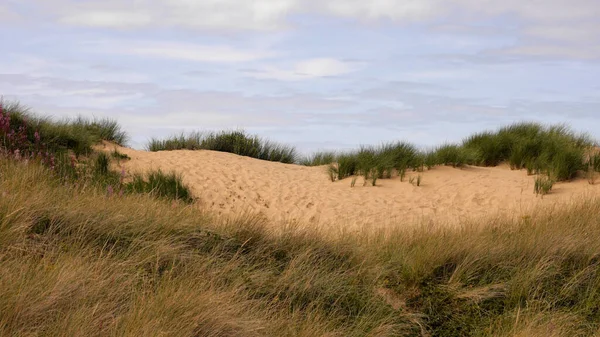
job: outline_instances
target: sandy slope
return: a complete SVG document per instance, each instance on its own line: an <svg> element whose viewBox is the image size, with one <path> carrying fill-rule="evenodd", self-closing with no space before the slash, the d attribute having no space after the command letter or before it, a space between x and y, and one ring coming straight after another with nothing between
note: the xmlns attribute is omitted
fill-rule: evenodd
<svg viewBox="0 0 600 337"><path fill-rule="evenodd" d="M466 218L502 215L525 216L537 205L552 206L570 202L586 196L600 196L600 182L592 186L583 178L572 182L556 184L551 194L543 198L533 195L533 178L522 171L513 171L504 166L492 168L470 167L459 169L448 167L438 167L422 173L423 179L420 188L407 183L408 176L418 174L410 172L403 183L398 178L379 180L376 186L363 186L363 178L359 177L354 188L350 188L351 178L332 183L326 174L325 167L308 167L263 161L221 152L188 150L156 152L139 151L119 147L119 151L127 154L133 159L121 162L127 172L139 172L152 168L182 172L185 181L199 199L199 206L223 214L238 214L242 211L260 212L277 221L298 221L303 223L309 220L315 223L353 228L352 225L369 226L385 226L391 224L412 224L423 221L430 222L456 223ZM104 148L111 151L114 146L109 144Z"/></svg>

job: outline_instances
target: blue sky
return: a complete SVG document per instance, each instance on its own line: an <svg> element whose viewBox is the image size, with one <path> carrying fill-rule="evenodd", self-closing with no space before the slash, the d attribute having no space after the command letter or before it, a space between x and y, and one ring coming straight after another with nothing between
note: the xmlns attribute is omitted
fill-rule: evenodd
<svg viewBox="0 0 600 337"><path fill-rule="evenodd" d="M3 0L0 4L0 94L6 99L20 101L38 113L59 118L79 115L116 118L131 134L131 145L141 149L148 139L185 131L242 128L274 140L297 145L303 153L321 149L342 149L394 140L406 140L425 146L460 140L468 134L522 120L569 124L575 129L600 137L600 0L326 0Z"/></svg>

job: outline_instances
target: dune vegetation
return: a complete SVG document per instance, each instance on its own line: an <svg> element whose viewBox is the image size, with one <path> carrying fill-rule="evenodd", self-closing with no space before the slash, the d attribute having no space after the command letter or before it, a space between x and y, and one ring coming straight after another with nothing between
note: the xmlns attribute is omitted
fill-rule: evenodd
<svg viewBox="0 0 600 337"><path fill-rule="evenodd" d="M287 163L296 163L298 158L297 150L294 147L263 139L257 136L249 135L243 130L212 132L205 133L195 132L188 134L182 134L165 139L152 138L149 142L146 148L150 151L163 151L187 149L188 150L208 150L231 153L263 160Z"/></svg>
<svg viewBox="0 0 600 337"><path fill-rule="evenodd" d="M216 217L189 204L193 199L178 175L155 171L134 177L111 171L110 161L116 159L109 153L93 152L93 143L112 136L101 125L91 129L69 122L14 122L15 106L0 112L0 335L85 336L554 336L592 336L600 333L600 200L582 200L565 209L544 209L515 220L466 221L458 228L426 225L347 233L313 227L270 224L268 219L244 214L231 218ZM461 153L473 153L477 164L494 165L507 160L526 164L534 158L553 174L569 170L570 157L579 169L597 163L582 155L590 140L577 137L563 129L541 128L555 139L513 157L514 149L493 157L476 151L489 146L500 132L443 149L449 164L459 166ZM435 152L423 153L409 144L401 143L363 148L353 154L335 154L341 178L367 170L373 175L385 177L398 168L421 170L440 159ZM90 143L69 142L65 139L84 139ZM555 152L566 148L574 154ZM75 135L63 130L78 129Z"/></svg>
<svg viewBox="0 0 600 337"><path fill-rule="evenodd" d="M146 147L150 151L159 151L184 149L193 150L209 150L233 153L258 159L309 166L328 165L328 173L334 181L357 175L364 176L366 180L388 179L394 176L403 176L406 170L422 171L440 164L460 168L466 165L485 166L496 166L503 163L509 164L512 169L526 169L529 174L542 174L555 181L571 180L580 171L586 171L592 166L592 171L600 171L598 155L590 157L591 151L597 143L587 135L576 133L565 125L543 125L538 123L522 122L503 127L496 131L486 131L466 137L460 144L444 144L430 150L423 150L408 142L395 142L385 143L378 146L362 146L357 150L341 152L331 151L316 152L304 157L300 157L295 147L269 141L242 131L229 131L182 134L165 139L152 138Z"/></svg>
<svg viewBox="0 0 600 337"><path fill-rule="evenodd" d="M501 128L495 132L488 131L469 136L460 144L445 144L428 151L423 151L406 142L389 143L378 146L364 146L357 150L337 154L330 152L315 153L300 163L307 165L331 165L331 171L337 171L339 180L349 176L358 175L378 179L391 178L392 174L400 176L406 170L420 171L438 165L447 165L460 168L466 165L485 166L496 166L503 163L509 164L512 169L526 169L529 174L543 174L555 181L571 180L580 171L586 171L589 167L598 172L598 154L590 156L596 143L589 136L575 132L565 125L546 126L535 123L518 123Z"/></svg>

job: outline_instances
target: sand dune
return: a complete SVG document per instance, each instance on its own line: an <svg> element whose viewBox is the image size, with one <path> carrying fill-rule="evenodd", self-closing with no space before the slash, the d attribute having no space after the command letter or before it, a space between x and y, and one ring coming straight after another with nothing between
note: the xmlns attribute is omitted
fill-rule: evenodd
<svg viewBox="0 0 600 337"><path fill-rule="evenodd" d="M403 183L399 178L378 180L377 186L363 186L363 178L359 177L354 188L350 188L351 178L333 182L329 180L325 167L308 167L264 161L232 154L210 151L191 151L187 150L156 152L148 152L118 147L120 151L130 156L132 160L120 162L127 172L140 172L149 169L175 170L183 174L183 178L198 198L198 206L220 214L239 214L244 211L263 214L272 220L303 223L310 221L315 224L342 226L346 228L410 224L428 222L459 223L464 219L492 216L526 216L534 207L559 205L579 200L585 196L600 196L600 183L591 186L585 179L577 179L571 182L557 183L551 193L542 198L533 194L533 177L527 175L525 171L514 171L505 166L489 168L479 167L467 167L460 169L440 166L422 173L422 183L420 188L407 183L408 177L419 174L410 172ZM111 151L115 145L107 144L104 148Z"/></svg>

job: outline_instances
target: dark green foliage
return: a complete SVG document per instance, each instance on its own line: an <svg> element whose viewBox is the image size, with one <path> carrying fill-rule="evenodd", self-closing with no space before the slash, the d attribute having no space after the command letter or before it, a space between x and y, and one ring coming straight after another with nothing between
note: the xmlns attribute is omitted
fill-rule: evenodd
<svg viewBox="0 0 600 337"><path fill-rule="evenodd" d="M243 156L246 156L258 159L286 163L295 163L297 160L297 150L293 147L262 139L256 136L249 135L242 131L222 131L217 133L209 133L205 134L197 133L193 133L187 136L183 134L165 140L151 139L147 147L149 151L177 150L181 149L196 150L200 149L232 153Z"/></svg>
<svg viewBox="0 0 600 337"><path fill-rule="evenodd" d="M486 132L474 135L466 139L463 143L464 148L474 151L476 155L473 159L476 164L487 166L494 166L506 161L514 169L521 169L526 168L529 174L540 173L545 173L558 181L572 179L579 170L585 169L584 157L586 148L593 143L587 135L578 135L563 125L551 126L547 127L536 123L518 123L501 128L496 132Z"/></svg>
<svg viewBox="0 0 600 337"><path fill-rule="evenodd" d="M131 182L125 184L125 191L131 193L149 194L161 198L173 200L180 200L189 203L193 203L193 197L187 185L183 184L181 175L174 172L164 173L160 170L155 170L149 172L144 175L138 174L134 174Z"/></svg>
<svg viewBox="0 0 600 337"><path fill-rule="evenodd" d="M463 141L463 147L476 152L476 163L485 166L495 166L503 162L510 152L510 143L508 142L506 137L501 137L489 132L484 132L482 133L476 134L469 137Z"/></svg>

